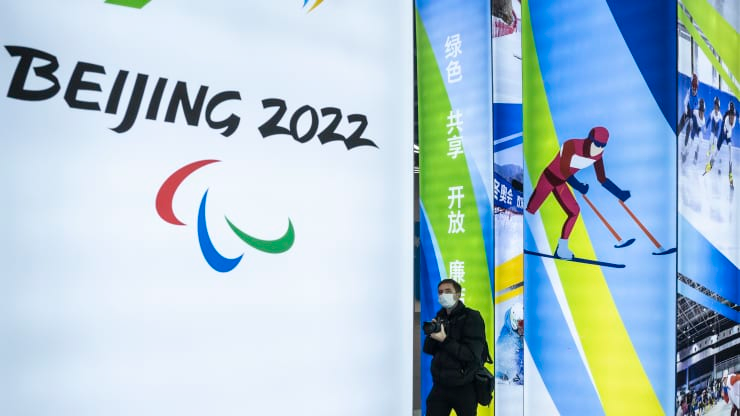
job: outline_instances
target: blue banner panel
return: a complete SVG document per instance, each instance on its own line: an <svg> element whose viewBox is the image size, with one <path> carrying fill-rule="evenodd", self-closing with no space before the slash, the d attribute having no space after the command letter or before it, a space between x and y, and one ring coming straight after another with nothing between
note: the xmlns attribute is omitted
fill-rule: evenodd
<svg viewBox="0 0 740 416"><path fill-rule="evenodd" d="M420 274L421 316L423 321L429 321L441 310L436 290L441 279L453 279L463 287L459 298L465 305L480 312L486 325L485 330L489 345L493 345L493 186L493 145L491 135L491 38L490 2L481 0L417 0L416 6L419 154L419 191L422 219L420 223L422 269ZM426 401L433 384L430 370L431 356L422 352L421 367L421 387L422 411L426 413ZM479 409L478 414L492 414L492 407ZM430 338L421 333L423 341Z"/></svg>
<svg viewBox="0 0 740 416"><path fill-rule="evenodd" d="M599 414L592 411L562 404L575 399L572 390L563 390L547 375L556 372L556 363L540 358L546 355L576 357L587 370L588 378L578 381L592 386L601 413L619 415L673 414L675 351L676 232L675 108L674 104L676 76L675 2L580 0L561 2L534 0L523 3L523 107L525 171L525 228L532 238L524 242L526 314L562 316L577 355L560 343L531 349L533 359L525 368L526 379L541 378L542 384L525 384L525 414ZM546 335L528 330L555 331L557 327L545 328L527 325L526 342ZM536 285L550 284L557 303L546 299L547 292Z"/></svg>
<svg viewBox="0 0 740 416"><path fill-rule="evenodd" d="M678 148L679 280L678 293L692 302L679 297L677 311L679 361L676 368L677 400L685 406L706 388L718 382L731 389L730 381L722 376L723 371L731 371L740 356L740 344L721 335L738 323L740 314L735 307L740 301L740 241L738 237L740 205L734 185L733 168L740 160L733 138L738 136L737 117L740 89L740 10L737 3L711 0L680 0L677 5L678 43L678 92L674 106L677 110L676 131ZM721 408L725 403L709 410L708 414L729 413L731 407L740 405L740 397L733 397L726 410Z"/></svg>

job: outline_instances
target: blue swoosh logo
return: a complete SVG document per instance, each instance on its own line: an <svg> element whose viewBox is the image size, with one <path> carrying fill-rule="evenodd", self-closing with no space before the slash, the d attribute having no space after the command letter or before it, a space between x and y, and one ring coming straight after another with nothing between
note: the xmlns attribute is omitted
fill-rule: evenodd
<svg viewBox="0 0 740 416"><path fill-rule="evenodd" d="M206 190L201 201L198 214L198 222L197 226L199 243L202 254L209 265L216 271L224 273L233 270L241 261L243 254L233 259L225 257L218 252L213 244L208 232L206 224L205 211L208 190Z"/></svg>

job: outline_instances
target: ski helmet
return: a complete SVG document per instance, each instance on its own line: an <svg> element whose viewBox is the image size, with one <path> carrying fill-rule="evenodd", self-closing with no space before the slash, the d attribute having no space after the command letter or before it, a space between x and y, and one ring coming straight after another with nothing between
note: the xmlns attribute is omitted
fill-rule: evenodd
<svg viewBox="0 0 740 416"><path fill-rule="evenodd" d="M523 305L518 302L511 307L509 315L509 323L512 330L517 331L520 327L523 331L524 327Z"/></svg>
<svg viewBox="0 0 740 416"><path fill-rule="evenodd" d="M595 127L590 130L588 138L598 146L603 148L607 143L609 138L609 134L608 130L604 127Z"/></svg>
<svg viewBox="0 0 740 416"><path fill-rule="evenodd" d="M699 79L698 81L698 76L695 74L692 75L691 86L692 91L695 95L698 89Z"/></svg>
<svg viewBox="0 0 740 416"><path fill-rule="evenodd" d="M705 110L705 103L703 98L700 98L699 101L698 109L700 112L704 112Z"/></svg>

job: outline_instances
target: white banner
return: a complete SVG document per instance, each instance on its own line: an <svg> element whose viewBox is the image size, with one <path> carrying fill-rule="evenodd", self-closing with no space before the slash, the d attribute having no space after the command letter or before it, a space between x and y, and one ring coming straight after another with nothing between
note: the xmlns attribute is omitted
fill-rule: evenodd
<svg viewBox="0 0 740 416"><path fill-rule="evenodd" d="M0 16L0 202L0 415L249 415L270 414L347 415L400 415L410 413L412 369L413 97L412 5L397 1L339 2L329 0L176 2L153 0L140 8L90 1L40 1L6 3Z"/></svg>

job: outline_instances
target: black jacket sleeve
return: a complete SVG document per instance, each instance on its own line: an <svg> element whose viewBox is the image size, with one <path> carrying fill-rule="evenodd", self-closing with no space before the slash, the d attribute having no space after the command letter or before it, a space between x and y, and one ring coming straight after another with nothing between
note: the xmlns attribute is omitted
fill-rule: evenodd
<svg viewBox="0 0 740 416"><path fill-rule="evenodd" d="M437 351L440 344L439 342L433 339L428 335L425 338L423 348L423 352L428 353L426 354L434 355Z"/></svg>

